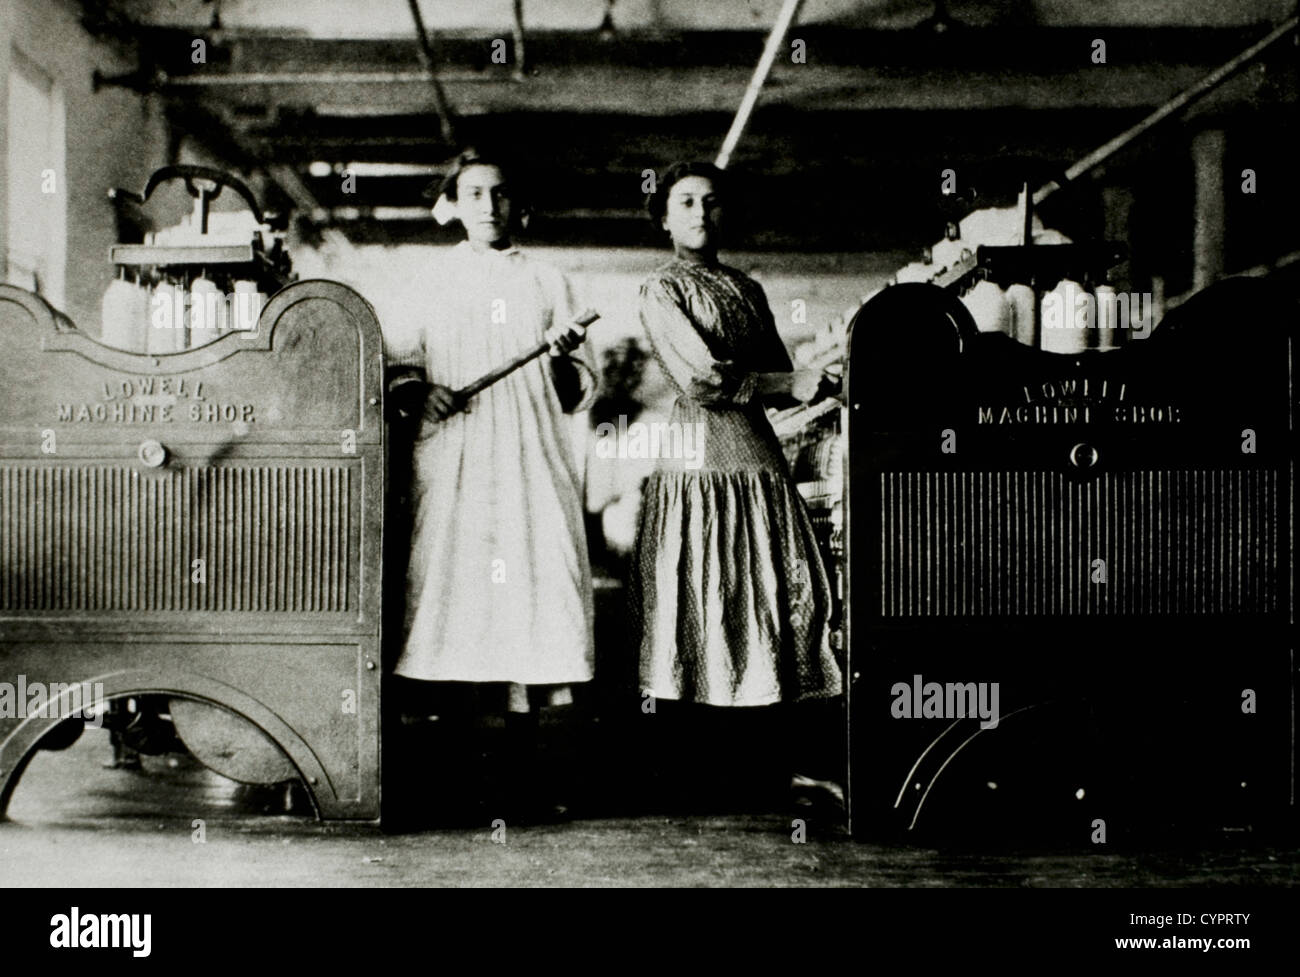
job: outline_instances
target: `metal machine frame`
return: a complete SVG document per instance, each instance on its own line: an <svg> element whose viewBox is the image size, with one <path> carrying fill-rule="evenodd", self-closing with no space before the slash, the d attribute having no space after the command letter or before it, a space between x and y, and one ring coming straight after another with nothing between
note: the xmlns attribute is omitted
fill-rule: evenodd
<svg viewBox="0 0 1300 977"><path fill-rule="evenodd" d="M251 723L301 775L321 819L378 820L380 812L381 607L385 457L382 338L373 310L357 293L338 283L316 280L292 283L271 297L253 332L230 333L201 348L161 355L130 353L107 347L66 325L38 295L0 285L0 383L8 393L0 411L0 678L35 683L87 684L101 700L157 693L208 704ZM0 815L32 754L73 704L66 689L51 714L0 718Z"/></svg>

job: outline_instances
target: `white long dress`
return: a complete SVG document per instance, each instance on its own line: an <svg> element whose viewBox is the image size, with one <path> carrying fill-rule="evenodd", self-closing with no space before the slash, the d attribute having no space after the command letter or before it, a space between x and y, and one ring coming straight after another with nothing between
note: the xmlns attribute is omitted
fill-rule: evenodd
<svg viewBox="0 0 1300 977"><path fill-rule="evenodd" d="M472 398L469 409L435 425L426 422L413 457L413 534L407 582L406 639L395 673L413 679L541 685L582 682L592 679L594 657L591 572L586 550L578 453L545 355ZM389 337L390 360L425 366L428 380L457 390L539 342L552 322L570 322L575 312L570 284L560 271L517 250L477 252L465 242L440 254L421 288L427 296L424 325L404 339ZM594 371L575 354L582 380L582 410L595 395Z"/></svg>

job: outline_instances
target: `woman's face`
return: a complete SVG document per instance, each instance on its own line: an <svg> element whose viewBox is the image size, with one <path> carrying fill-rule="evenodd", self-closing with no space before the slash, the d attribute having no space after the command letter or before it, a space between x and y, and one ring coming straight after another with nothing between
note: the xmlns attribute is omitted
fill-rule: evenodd
<svg viewBox="0 0 1300 977"><path fill-rule="evenodd" d="M453 202L455 209L454 215L462 224L471 243L490 246L508 240L512 207L508 186L501 171L497 166L485 164L471 164L460 173L457 180L457 200Z"/></svg>
<svg viewBox="0 0 1300 977"><path fill-rule="evenodd" d="M711 179L705 176L691 175L678 180L669 190L663 224L671 236L675 246L696 250L716 249L721 228L722 208Z"/></svg>

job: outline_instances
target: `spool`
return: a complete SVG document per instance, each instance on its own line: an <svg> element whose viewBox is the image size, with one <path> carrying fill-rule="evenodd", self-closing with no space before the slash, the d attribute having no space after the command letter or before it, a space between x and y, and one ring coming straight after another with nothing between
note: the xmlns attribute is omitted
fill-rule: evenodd
<svg viewBox="0 0 1300 977"><path fill-rule="evenodd" d="M189 346L202 346L216 339L229 329L228 311L223 295L212 282L201 275L191 282L189 316Z"/></svg>
<svg viewBox="0 0 1300 977"><path fill-rule="evenodd" d="M150 353L163 354L182 351L187 347L186 338L187 331L185 317L184 293L169 281L164 280L155 287L150 297L151 318L148 330L147 348Z"/></svg>
<svg viewBox="0 0 1300 977"><path fill-rule="evenodd" d="M1095 290L1096 308L1096 347L1100 350L1111 350L1119 347L1127 338L1127 328L1128 324L1119 320L1116 293L1113 287L1106 285L1098 285Z"/></svg>
<svg viewBox="0 0 1300 977"><path fill-rule="evenodd" d="M137 284L126 281L124 275L113 281L105 292L101 305L101 339L105 344L133 352L147 352L149 339L148 334L150 319L150 296L148 291Z"/></svg>
<svg viewBox="0 0 1300 977"><path fill-rule="evenodd" d="M1039 346L1045 351L1063 354L1076 354L1086 350L1089 342L1090 325L1085 306L1079 300L1088 294L1079 283L1068 279L1062 279L1055 288L1044 294L1040 307Z"/></svg>
<svg viewBox="0 0 1300 977"><path fill-rule="evenodd" d="M1009 334L1022 344L1033 347L1038 347L1037 310L1037 302L1033 288L1027 285L1017 283L1008 287L1005 293L1005 303L1008 314L1008 322Z"/></svg>
<svg viewBox="0 0 1300 977"><path fill-rule="evenodd" d="M993 281L981 280L962 299L981 333L997 332L1012 336L1012 316L1007 304L1006 294Z"/></svg>
<svg viewBox="0 0 1300 977"><path fill-rule="evenodd" d="M230 329L244 331L255 331L262 307L265 303L265 296L258 292L256 282L240 280L234 282L234 307L231 311Z"/></svg>

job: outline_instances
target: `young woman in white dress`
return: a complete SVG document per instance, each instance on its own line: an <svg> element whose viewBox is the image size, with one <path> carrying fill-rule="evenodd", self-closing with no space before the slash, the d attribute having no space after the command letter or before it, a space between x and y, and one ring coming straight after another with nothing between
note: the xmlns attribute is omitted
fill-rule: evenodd
<svg viewBox="0 0 1300 977"><path fill-rule="evenodd" d="M538 707L570 702L569 686L593 678L592 590L584 530L580 461L567 414L585 407L595 396L595 372L576 351L584 339L569 281L560 271L521 252L510 240L523 208L505 169L498 160L470 151L462 154L440 188L434 216L460 222L467 240L440 252L417 287L426 295L424 321L403 339L389 341L390 361L423 369L427 391L413 455L413 529L407 582L404 645L394 673L419 682L501 684L508 692L507 728L515 773L527 780L534 768ZM545 339L551 350L462 404L455 391ZM518 798L524 785L515 783L510 795Z"/></svg>

